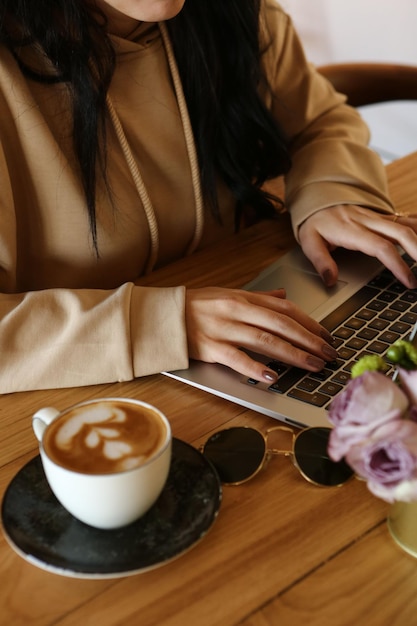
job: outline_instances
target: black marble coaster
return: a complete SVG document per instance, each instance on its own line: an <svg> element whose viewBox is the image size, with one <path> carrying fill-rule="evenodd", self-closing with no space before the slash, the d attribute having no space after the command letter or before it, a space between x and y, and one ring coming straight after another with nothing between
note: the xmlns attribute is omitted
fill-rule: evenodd
<svg viewBox="0 0 417 626"><path fill-rule="evenodd" d="M168 480L157 502L143 517L128 526L113 530L96 529L77 520L61 506L51 491L45 477L39 455L21 469L8 486L2 504L2 519L4 532L11 546L24 558L37 566L61 575L82 578L112 578L135 574L160 566L182 554L203 538L217 516L221 501L221 486L215 470L199 451L181 440L173 439L172 460Z"/></svg>

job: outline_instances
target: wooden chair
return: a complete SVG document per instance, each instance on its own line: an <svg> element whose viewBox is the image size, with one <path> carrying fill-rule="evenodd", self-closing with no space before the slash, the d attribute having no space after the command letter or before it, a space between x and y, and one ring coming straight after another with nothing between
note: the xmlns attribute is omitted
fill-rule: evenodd
<svg viewBox="0 0 417 626"><path fill-rule="evenodd" d="M408 100L417 100L417 66L396 64L359 62L332 64L318 67L319 72L325 76L339 92L347 95L348 103L355 107L389 101Z"/></svg>

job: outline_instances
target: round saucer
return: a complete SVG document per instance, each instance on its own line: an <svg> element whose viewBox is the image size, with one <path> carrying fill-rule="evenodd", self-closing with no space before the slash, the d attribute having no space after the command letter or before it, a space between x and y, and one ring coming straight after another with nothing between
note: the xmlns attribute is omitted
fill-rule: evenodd
<svg viewBox="0 0 417 626"><path fill-rule="evenodd" d="M167 482L157 502L143 517L128 526L113 530L96 529L77 520L61 506L51 491L45 477L39 455L22 468L8 486L2 504L2 519L5 535L13 549L21 556L36 566L61 575L82 578L112 578L131 575L158 567L179 556L203 538L217 516L221 501L221 486L216 472L202 454L190 445L178 439L173 439L171 467Z"/></svg>

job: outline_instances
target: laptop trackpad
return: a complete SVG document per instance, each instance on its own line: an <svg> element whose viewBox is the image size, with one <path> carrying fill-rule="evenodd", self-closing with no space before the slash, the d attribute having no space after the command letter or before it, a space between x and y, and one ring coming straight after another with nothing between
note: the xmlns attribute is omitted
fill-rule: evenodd
<svg viewBox="0 0 417 626"><path fill-rule="evenodd" d="M330 297L335 295L341 289L346 286L346 282L338 280L335 286L331 288L325 287L320 276L313 272L308 272L290 265L283 264L271 268L271 271L262 274L256 279L251 282L247 287L251 291L267 291L280 288L285 288L288 299L294 302L303 310L308 313L312 313L318 307L326 302Z"/></svg>

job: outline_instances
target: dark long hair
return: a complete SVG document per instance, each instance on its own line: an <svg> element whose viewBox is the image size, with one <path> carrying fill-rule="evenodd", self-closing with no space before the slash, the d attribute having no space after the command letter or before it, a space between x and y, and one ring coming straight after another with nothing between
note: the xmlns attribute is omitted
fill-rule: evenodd
<svg viewBox="0 0 417 626"><path fill-rule="evenodd" d="M259 216L272 215L276 199L260 188L264 181L289 171L290 161L284 134L275 122L259 96L259 87L264 79L259 62L262 54L258 40L260 0L186 0L184 7L177 17L167 22L175 52L195 137L200 168L203 194L214 213L218 213L216 180L219 175L234 195L238 212L249 205ZM65 82L71 94L74 150L79 164L94 244L97 250L95 202L97 167L106 181L105 135L106 97L115 66L115 56L110 40L106 34L106 19L94 6L94 0L0 0L0 40L15 56L24 74L30 79L46 82ZM22 46L37 45L49 61L51 69L42 74L23 63L19 54Z"/></svg>

